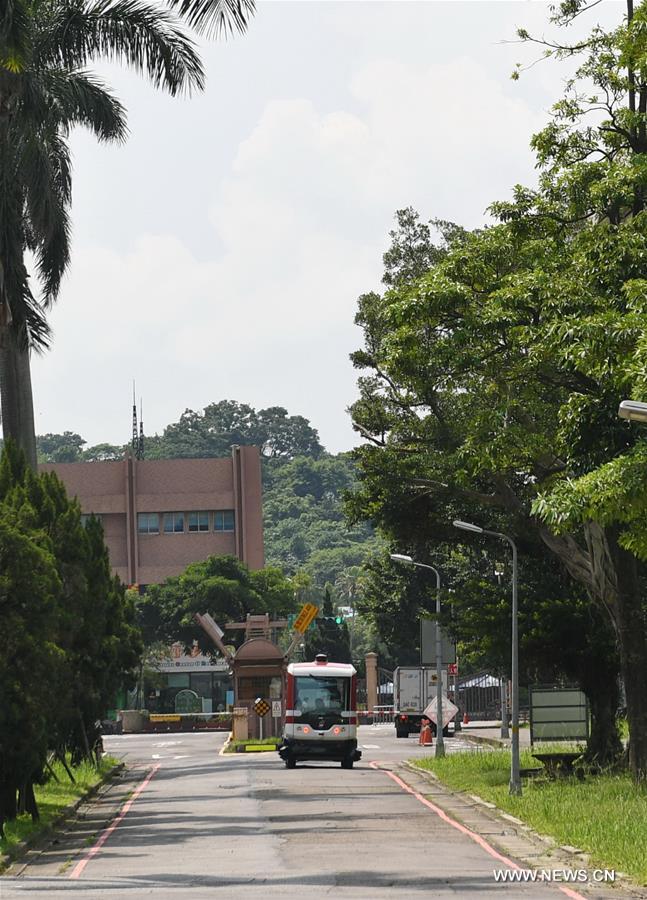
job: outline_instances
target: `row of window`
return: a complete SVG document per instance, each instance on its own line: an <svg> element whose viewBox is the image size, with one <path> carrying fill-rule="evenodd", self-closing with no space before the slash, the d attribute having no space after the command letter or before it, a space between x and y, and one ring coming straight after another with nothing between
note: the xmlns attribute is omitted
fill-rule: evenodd
<svg viewBox="0 0 647 900"><path fill-rule="evenodd" d="M162 530L165 534L191 532L227 532L234 531L234 510L223 510L214 512L204 511L193 512L143 513L138 513L138 533L143 534L160 534L160 518L162 522Z"/></svg>

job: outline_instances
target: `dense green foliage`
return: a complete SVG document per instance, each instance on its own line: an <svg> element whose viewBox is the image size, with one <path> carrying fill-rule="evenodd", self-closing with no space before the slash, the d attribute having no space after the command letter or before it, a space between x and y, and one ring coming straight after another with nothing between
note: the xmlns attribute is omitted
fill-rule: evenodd
<svg viewBox="0 0 647 900"><path fill-rule="evenodd" d="M0 649L0 831L5 820L16 818L18 790L27 811L38 817L32 786L43 777L46 757L51 751L61 757L69 751L74 762L92 757L99 736L96 722L104 716L114 695L137 662L142 646L134 621L134 608L117 579L112 577L100 523L94 519L83 529L77 502L68 500L61 483L54 474L34 475L22 455L11 443L3 452L0 464L0 615L5 636Z"/></svg>
<svg viewBox="0 0 647 900"><path fill-rule="evenodd" d="M280 565L289 573L302 569L309 574L314 585L322 589L327 582L335 583L348 569L361 564L378 545L371 528L365 524L349 526L344 517L342 502L344 494L356 483L355 467L349 454L326 455L317 459L301 456L286 462L268 461L263 468L265 546L267 559L273 564Z"/></svg>
<svg viewBox="0 0 647 900"><path fill-rule="evenodd" d="M148 458L203 458L229 455L233 445L254 445L259 447L262 455L268 458L289 459L299 454L317 457L323 452L316 431L303 416L289 416L283 407L272 407L256 411L250 406L233 401L224 400L208 405L201 413L187 409L177 422L166 427L162 435L149 438L146 443L146 454Z"/></svg>

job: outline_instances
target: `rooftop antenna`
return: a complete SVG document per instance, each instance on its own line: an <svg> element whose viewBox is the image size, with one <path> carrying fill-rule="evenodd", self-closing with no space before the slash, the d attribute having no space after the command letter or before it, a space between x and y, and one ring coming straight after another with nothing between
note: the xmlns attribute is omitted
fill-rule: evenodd
<svg viewBox="0 0 647 900"><path fill-rule="evenodd" d="M135 382L133 379L133 396L132 419L132 450L135 456L138 457L138 446L139 448L138 431L137 414L135 392Z"/></svg>
<svg viewBox="0 0 647 900"><path fill-rule="evenodd" d="M137 458L143 461L144 457L144 440L143 417L143 402L140 397L140 411L139 434L137 452Z"/></svg>

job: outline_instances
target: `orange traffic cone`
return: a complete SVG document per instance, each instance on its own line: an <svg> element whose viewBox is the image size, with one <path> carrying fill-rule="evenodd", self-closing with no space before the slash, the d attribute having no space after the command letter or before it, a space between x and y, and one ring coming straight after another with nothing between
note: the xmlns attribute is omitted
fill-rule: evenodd
<svg viewBox="0 0 647 900"><path fill-rule="evenodd" d="M466 710L464 713L463 720L463 724L465 725L469 724L469 716Z"/></svg>
<svg viewBox="0 0 647 900"><path fill-rule="evenodd" d="M421 725L419 743L421 745L429 746L432 745L433 741L431 728L429 720L423 719Z"/></svg>

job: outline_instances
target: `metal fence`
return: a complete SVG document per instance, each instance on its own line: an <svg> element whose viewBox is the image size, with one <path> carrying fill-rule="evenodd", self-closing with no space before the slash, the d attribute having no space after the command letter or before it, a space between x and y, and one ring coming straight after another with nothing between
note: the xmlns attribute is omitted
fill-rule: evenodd
<svg viewBox="0 0 647 900"><path fill-rule="evenodd" d="M470 719L479 720L497 720L501 718L501 679L485 671L474 674L457 679L454 701L459 708L461 714L467 713Z"/></svg>

